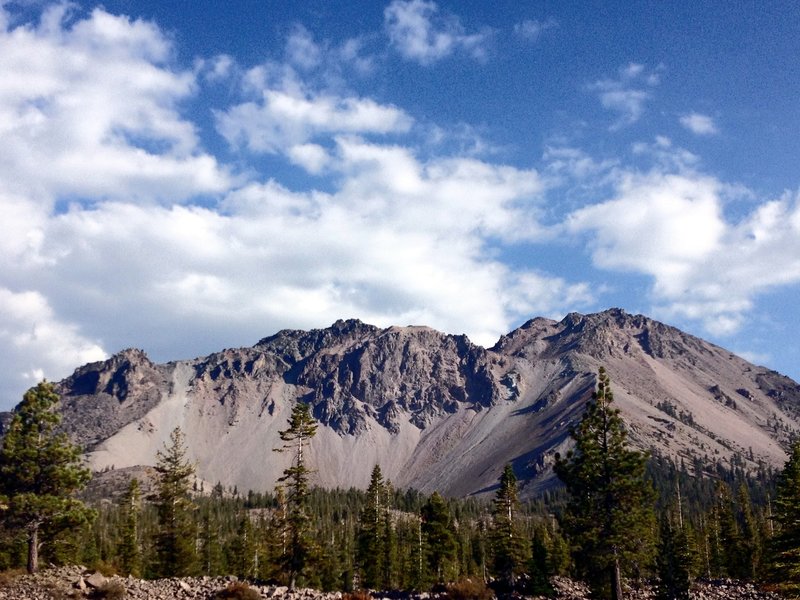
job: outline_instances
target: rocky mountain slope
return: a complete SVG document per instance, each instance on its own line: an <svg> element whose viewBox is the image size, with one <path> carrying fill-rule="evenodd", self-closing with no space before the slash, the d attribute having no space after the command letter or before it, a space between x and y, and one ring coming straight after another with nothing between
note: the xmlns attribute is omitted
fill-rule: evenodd
<svg viewBox="0 0 800 600"><path fill-rule="evenodd" d="M741 461L751 469L762 463L781 467L790 436L800 428L800 386L786 377L749 363L723 349L648 318L615 309L591 315L570 314L561 321L534 318L487 349L472 344L467 337L446 335L425 327L377 328L355 320L339 321L324 330L278 332L249 348L229 349L193 360L154 365L140 350L125 350L106 361L86 365L58 384L66 430L83 446L94 469L150 465L175 425L183 428L201 479L246 489L269 489L286 466L289 457L274 452L294 401L308 402L321 425L310 452L318 485L365 487L375 463L396 486L461 495L492 491L504 463L513 462L526 495L551 481L553 454L568 445L568 429L579 417L593 389L598 367L605 366L634 444L692 462Z"/></svg>

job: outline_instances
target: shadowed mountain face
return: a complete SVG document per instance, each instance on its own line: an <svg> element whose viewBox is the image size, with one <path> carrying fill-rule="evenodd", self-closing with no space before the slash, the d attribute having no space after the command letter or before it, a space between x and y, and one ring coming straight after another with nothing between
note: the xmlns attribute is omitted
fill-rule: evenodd
<svg viewBox="0 0 800 600"><path fill-rule="evenodd" d="M781 467L790 436L800 428L800 386L788 378L751 364L725 350L650 319L615 309L592 315L570 314L559 322L537 317L501 339L491 350L474 345L464 336L446 335L425 327L377 328L355 320L339 321L324 330L278 332L249 348L231 349L194 360L155 365L139 350L125 350L106 361L86 365L57 385L63 400L64 428L85 448L94 469L151 464L175 425L184 430L201 479L246 489L270 489L287 464L287 455L274 453L294 402L308 402L322 425L312 443L311 458L319 486L366 486L375 463L396 486L461 495L492 491L503 465L513 462L525 495L551 482L553 455L569 444L569 427L578 420L594 387L597 369L605 366L634 444L687 461L710 465L735 459L754 469L760 462Z"/></svg>

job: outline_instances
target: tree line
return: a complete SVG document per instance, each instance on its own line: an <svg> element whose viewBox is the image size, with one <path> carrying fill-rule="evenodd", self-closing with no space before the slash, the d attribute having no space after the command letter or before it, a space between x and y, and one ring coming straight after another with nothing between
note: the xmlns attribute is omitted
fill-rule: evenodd
<svg viewBox="0 0 800 600"><path fill-rule="evenodd" d="M656 581L659 599L688 599L691 582L698 577L721 577L772 582L788 593L800 593L800 442L794 446L784 470L774 478L767 470L748 476L743 469L680 464L633 449L614 399L608 374L601 368L597 386L581 420L571 430L575 447L565 456L556 456L554 470L564 486L533 500L520 501L514 467L505 465L492 500L450 498L394 488L375 464L367 490L325 490L313 487L308 454L317 426L306 403L296 403L276 451L290 454L291 462L273 491L240 493L217 484L208 492L197 479L181 429L175 429L157 457L155 486L151 494L134 478L118 500L79 501L77 495L90 479L77 450L58 430L57 396L48 382L27 391L5 434L0 451L0 569L24 565L33 572L41 562L86 564L111 572L150 578L190 575L230 575L326 590L383 589L425 590L462 580L490 584L496 591L551 595L550 576L564 575L588 582L594 597L622 600L624 581Z"/></svg>

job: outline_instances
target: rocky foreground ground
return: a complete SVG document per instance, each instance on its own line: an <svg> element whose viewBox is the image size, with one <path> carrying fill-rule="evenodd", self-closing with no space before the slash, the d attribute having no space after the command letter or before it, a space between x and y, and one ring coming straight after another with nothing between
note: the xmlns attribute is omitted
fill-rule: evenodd
<svg viewBox="0 0 800 600"><path fill-rule="evenodd" d="M351 594L325 593L308 589L290 591L287 587L240 583L234 577L206 577L151 580L115 577L108 578L77 566L46 569L34 575L20 574L6 574L0 577L0 600L57 600L80 599L182 600L186 599L211 600L230 598L245 600L267 599L280 600L377 600L384 598L391 600L487 600L479 597L471 598L460 593L419 594L409 595L376 592ZM751 584L726 580L697 581L692 590L692 598L699 600L782 600L778 594L760 589ZM587 600L589 596L585 585L563 578L553 578L558 600ZM631 600L653 600L656 592L650 586L639 589L628 589L626 595Z"/></svg>

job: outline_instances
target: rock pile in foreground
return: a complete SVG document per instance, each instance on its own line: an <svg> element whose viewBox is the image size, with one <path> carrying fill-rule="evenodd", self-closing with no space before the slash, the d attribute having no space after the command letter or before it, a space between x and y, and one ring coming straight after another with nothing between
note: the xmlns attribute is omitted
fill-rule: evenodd
<svg viewBox="0 0 800 600"><path fill-rule="evenodd" d="M696 600L783 600L782 596L773 592L763 590L752 584L743 582L725 579L716 580L698 580L694 585L691 592L691 599ZM590 597L588 588L585 584L560 577L555 577L551 580L556 591L556 600L588 600ZM633 589L629 587L625 590L625 598L629 600L655 600L657 591L651 586L646 586L641 588Z"/></svg>
<svg viewBox="0 0 800 600"><path fill-rule="evenodd" d="M7 576L0 579L0 600L59 600L104 598L110 600L182 600L186 599L211 600L225 597L217 595L237 580L233 577L204 577L151 580L116 577L107 578L78 566L45 569L36 575ZM692 598L698 600L782 600L777 593L762 590L751 584L727 580L709 580L697 582L692 591ZM252 584L248 587L264 599L285 600L342 600L344 595L339 592L325 593L309 589L290 590L286 587ZM558 600L588 600L589 596L586 585L556 576L553 580ZM631 600L654 600L655 592L650 586L639 589L628 589L626 596ZM406 596L410 600L446 600L448 596L444 594L420 594ZM371 596L377 600L390 595L374 592ZM391 593L392 600L402 598L396 593Z"/></svg>
<svg viewBox="0 0 800 600"><path fill-rule="evenodd" d="M34 575L23 575L0 582L0 600L68 600L72 599L145 600L176 600L193 599L212 600L235 581L236 577L195 577L145 580L128 577L107 577L79 566L68 566L44 570ZM342 593L324 593L308 589L289 591L286 587L251 584L250 588L266 599L295 600L341 600Z"/></svg>

